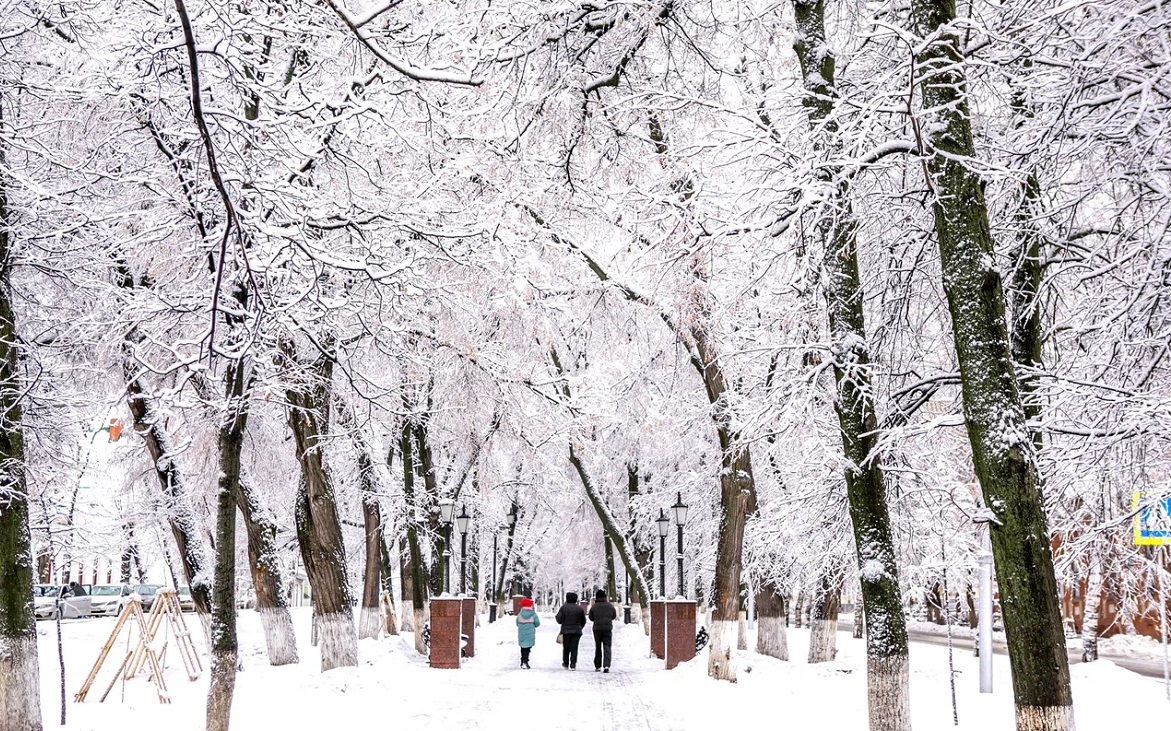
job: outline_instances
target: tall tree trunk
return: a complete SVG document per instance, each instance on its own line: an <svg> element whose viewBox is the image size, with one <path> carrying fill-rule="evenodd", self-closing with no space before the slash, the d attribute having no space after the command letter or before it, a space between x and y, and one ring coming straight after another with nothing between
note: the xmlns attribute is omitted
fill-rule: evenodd
<svg viewBox="0 0 1171 731"><path fill-rule="evenodd" d="M248 393L251 380L245 363L239 358L228 361L225 371L225 407L218 436L219 460L213 603L210 677L206 709L206 731L228 731L234 692L238 654L235 589L236 515L241 473L241 455L248 414ZM246 294L242 285L238 285L234 294L238 304L246 308ZM229 316L229 325L240 326L236 316Z"/></svg>
<svg viewBox="0 0 1171 731"><path fill-rule="evenodd" d="M145 575L140 556L137 540L134 533L135 525L131 522L124 524L126 543L121 559L120 572L120 583L128 584L134 581L133 577L137 576L137 583L145 583ZM50 581L47 575L45 580Z"/></svg>
<svg viewBox="0 0 1171 731"><path fill-rule="evenodd" d="M242 475L237 489L237 506L245 525L248 544L249 566L257 599L257 608L264 631L270 665L277 666L298 663L298 655L292 618L285 592L277 543L278 531L274 518L260 502L260 498L250 480Z"/></svg>
<svg viewBox="0 0 1171 731"><path fill-rule="evenodd" d="M329 396L332 379L332 359L320 354L310 366L304 384L288 386L286 393L289 405L288 418L293 435L302 479L297 502L296 518L300 548L313 593L318 619L322 671L357 664L356 636L351 606L351 594L347 577L345 547L338 518L333 488L325 463L321 440L329 425ZM295 367L296 359L292 343L284 340L281 345L288 365Z"/></svg>
<svg viewBox="0 0 1171 731"><path fill-rule="evenodd" d="M821 182L826 188L827 206L817 224L817 234L824 246L825 287L836 390L835 406L846 463L845 474L849 507L861 577L863 612L871 618L874 631L867 634L867 664L869 723L871 731L905 731L910 728L909 683L909 658L906 629L898 585L898 570L886 498L884 474L875 450L878 428L873 403L870 362L857 250L856 231L846 183L842 182L839 166L822 167ZM835 60L826 36L823 0L793 0L798 30L795 47L807 96L804 101L813 133L827 136L818 146L833 151L840 145L837 139ZM811 639L811 662L815 650Z"/></svg>
<svg viewBox="0 0 1171 731"><path fill-rule="evenodd" d="M955 0L911 0L911 16L918 36L931 39L916 57L924 110L926 173L935 197L933 208L943 275L961 376L965 416L975 470L994 521L990 532L1000 595L1012 598L1002 604L1019 731L1062 731L1072 728L1073 716L1068 663L1046 516L1044 511L1032 443L1009 345L1002 281L994 262L994 246L980 177L964 163L975 156L960 40L954 28Z"/></svg>
<svg viewBox="0 0 1171 731"><path fill-rule="evenodd" d="M1102 586L1101 553L1096 547L1091 554L1091 562L1085 595L1085 607L1082 623L1082 662L1092 662L1098 660L1098 629Z"/></svg>
<svg viewBox="0 0 1171 731"><path fill-rule="evenodd" d="M605 586L607 594L611 601L615 601L619 599L617 596L617 586L614 555L613 543L609 536L604 533L603 536L606 565L607 574L605 578Z"/></svg>
<svg viewBox="0 0 1171 731"><path fill-rule="evenodd" d="M815 595L811 617L811 631L808 655L808 664L829 662L835 659L837 650L836 645L837 628L840 604L841 581L836 577L824 577L819 591Z"/></svg>
<svg viewBox="0 0 1171 731"><path fill-rule="evenodd" d="M14 731L40 731L42 724L39 689L40 681L33 601L33 561L26 482L21 395L25 388L20 371L11 279L12 256L10 233L12 229L7 199L8 181L4 174L5 148L0 141L0 419L0 571L0 716L6 729ZM0 123L3 108L0 103Z"/></svg>
<svg viewBox="0 0 1171 731"><path fill-rule="evenodd" d="M756 652L781 660L788 661L786 602L776 586L767 582L758 590L755 600L758 622Z"/></svg>
<svg viewBox="0 0 1171 731"><path fill-rule="evenodd" d="M429 437L428 420L425 412L413 426L417 457L423 480L423 504L428 505L439 499L438 479L435 468ZM429 573L425 571L430 584L431 595L436 596L442 594L448 588L444 586L445 568L444 552L449 549L447 542L446 527L441 525L438 510L428 512L428 533L433 536L432 547L432 561Z"/></svg>
<svg viewBox="0 0 1171 731"><path fill-rule="evenodd" d="M408 550L405 558L410 567L403 579L403 592L407 592L409 585L415 649L421 654L427 654L427 648L423 641L423 631L425 624L426 582L417 531L414 481L415 475L412 427L409 419L403 418L400 439L400 449L403 463L404 485L404 498L406 505L406 538ZM407 613L404 607L404 618Z"/></svg>
<svg viewBox="0 0 1171 731"><path fill-rule="evenodd" d="M363 594L359 627L359 638L378 638L381 624L379 608L379 595L381 588L381 575L383 542L381 513L374 481L373 463L368 453L363 449L359 449L357 461L358 465L365 539L365 564Z"/></svg>
<svg viewBox="0 0 1171 731"><path fill-rule="evenodd" d="M400 628L401 632L414 632L413 581L413 568L406 530L399 539L400 599L401 597L402 616Z"/></svg>
<svg viewBox="0 0 1171 731"><path fill-rule="evenodd" d="M400 632L396 619L394 595L393 576L394 569L390 553L385 540L385 525L382 539L379 546L382 596L381 601L385 603L384 609L383 630L385 634L397 636Z"/></svg>

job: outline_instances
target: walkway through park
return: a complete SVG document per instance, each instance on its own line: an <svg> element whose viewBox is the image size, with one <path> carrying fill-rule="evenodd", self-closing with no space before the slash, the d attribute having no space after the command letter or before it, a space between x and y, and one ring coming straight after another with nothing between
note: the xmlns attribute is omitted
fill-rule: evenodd
<svg viewBox="0 0 1171 731"><path fill-rule="evenodd" d="M301 662L276 669L268 664L259 619L253 610L240 613L241 664L232 716L232 729L272 729L276 731L356 731L384 727L420 730L542 731L569 728L590 731L707 731L757 725L764 719L796 728L866 729L865 648L863 642L840 632L838 658L830 663L806 665L808 630L789 630L790 663L744 653L738 684L715 682L706 677L706 654L669 672L649 654L649 639L636 624L616 627L612 673L594 673L592 666L593 645L587 628L576 672L562 669L552 614L544 611L530 670L520 669L514 620L509 615L490 625L483 616L477 635L477 654L456 670L434 670L413 648L410 634L359 642L359 666L320 673L317 649L309 644L309 610L294 609ZM203 731L207 676L189 683L176 654L168 651L165 671L173 703L162 706L145 676L117 685L106 703L71 701L112 627L112 617L62 622L68 697L66 731L105 731L126 727ZM1165 708L1161 681L1137 676L1106 661L1072 668L1079 729L1139 728L1153 708ZM995 655L996 692L990 697L977 694L976 660L967 649L956 648L955 661L959 730L1012 727L1013 714L1008 666L1005 656ZM913 718L916 728L953 728L946 648L915 642L911 647ZM44 718L55 720L60 713L55 625L38 621ZM1122 707L1110 699L1130 698Z"/></svg>

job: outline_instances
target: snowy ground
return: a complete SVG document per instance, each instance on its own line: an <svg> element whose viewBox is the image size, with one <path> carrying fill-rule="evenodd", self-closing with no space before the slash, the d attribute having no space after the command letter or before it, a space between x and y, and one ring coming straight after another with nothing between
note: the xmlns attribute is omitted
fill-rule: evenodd
<svg viewBox="0 0 1171 731"><path fill-rule="evenodd" d="M804 663L809 633L790 629L791 663L744 653L739 684L708 680L702 658L669 672L648 656L649 641L637 626L622 626L615 632L614 667L609 675L592 672L592 642L586 632L577 671L561 669L556 624L544 614L530 670L520 669L512 618L478 628L477 655L458 670L432 670L411 648L409 635L359 643L360 666L320 674L316 649L308 642L308 609L294 609L302 664L280 668L268 667L258 615L246 610L240 617L242 671L238 676L232 726L238 729L340 729L382 721L397 728L500 729L572 727L621 731L712 731L759 719L775 719L792 728L866 729L864 644L840 632L838 660L813 667ZM97 702L127 646L124 635L86 703L76 705L73 700L113 626L112 617L63 622L68 728L74 731L112 731L127 727L193 731L203 728L206 675L190 683L173 648L167 652L165 676L174 702L160 706L152 686L144 676L116 685L105 704ZM1161 681L1144 678L1105 661L1072 667L1078 731L1166 728L1171 712ZM961 729L1011 729L1013 715L1007 658L995 657L996 691L991 697L977 694L977 662L968 649L955 648L957 704ZM946 648L917 643L911 648L913 724L917 730L953 728ZM60 705L55 624L38 622L45 727L56 727Z"/></svg>

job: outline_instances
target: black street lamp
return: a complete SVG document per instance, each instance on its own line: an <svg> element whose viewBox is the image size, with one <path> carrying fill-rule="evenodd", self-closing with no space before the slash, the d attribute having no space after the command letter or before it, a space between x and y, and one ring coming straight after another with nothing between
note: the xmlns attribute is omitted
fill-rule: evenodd
<svg viewBox="0 0 1171 731"><path fill-rule="evenodd" d="M461 571L460 584L460 593L462 597L466 592L466 546L470 517L467 513L466 508L466 504L464 504L461 514L456 517L457 527L461 535L461 558L460 567Z"/></svg>
<svg viewBox="0 0 1171 731"><path fill-rule="evenodd" d="M677 557L678 565L678 592L680 597L685 596L684 589L684 566L683 543L683 528L687 518L688 506L681 501L681 493L677 493L677 499L676 504L672 506L675 521L678 533Z"/></svg>
<svg viewBox="0 0 1171 731"><path fill-rule="evenodd" d="M656 522L660 539L659 563L660 583L660 597L665 598L665 540L669 529L670 519L666 517L662 509L660 509L660 515Z"/></svg>
<svg viewBox="0 0 1171 731"><path fill-rule="evenodd" d="M445 539L443 555L443 593L450 593L450 550L452 519L454 511L454 505L452 500L444 498L438 501L440 516L440 521L445 530Z"/></svg>

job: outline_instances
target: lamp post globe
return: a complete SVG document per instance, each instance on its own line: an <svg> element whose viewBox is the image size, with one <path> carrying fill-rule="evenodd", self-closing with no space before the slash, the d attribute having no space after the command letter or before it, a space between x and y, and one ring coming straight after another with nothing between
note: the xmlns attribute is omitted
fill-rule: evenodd
<svg viewBox="0 0 1171 731"><path fill-rule="evenodd" d="M438 506L440 517L440 522L444 526L445 532L444 550L442 555L443 561L443 593L450 593L450 551L452 520L454 509L454 505L453 501L447 498L441 498L438 502Z"/></svg>

